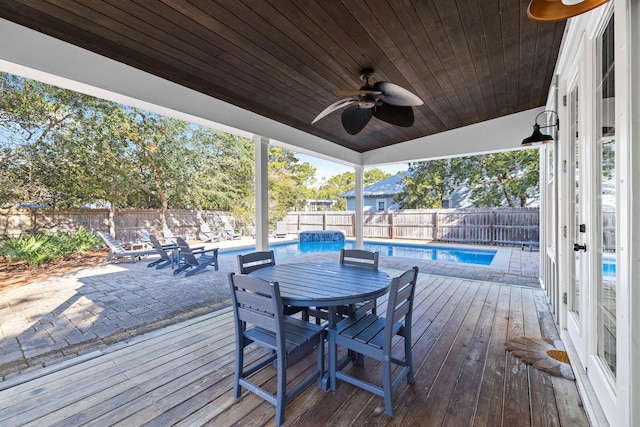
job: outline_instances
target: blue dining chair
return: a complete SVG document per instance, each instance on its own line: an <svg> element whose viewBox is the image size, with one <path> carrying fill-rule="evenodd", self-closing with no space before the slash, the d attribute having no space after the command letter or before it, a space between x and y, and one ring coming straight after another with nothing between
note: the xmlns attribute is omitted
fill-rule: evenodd
<svg viewBox="0 0 640 427"><path fill-rule="evenodd" d="M399 385L401 380L406 376L408 383L414 383L413 368L411 349L411 328L413 304L418 272L418 267L414 267L402 274L392 279L389 292L386 317L380 317L376 314L361 311L357 311L328 330L329 336L329 368L331 389L335 392L337 379L345 381L384 398L386 415L393 416L393 405L392 392ZM370 357L382 363L382 386L376 385L341 371L337 367L337 346L341 346L366 357ZM392 358L392 341L394 336L401 336L404 340L404 360ZM401 367L394 380L392 376L392 363Z"/></svg>
<svg viewBox="0 0 640 427"><path fill-rule="evenodd" d="M230 286L236 333L236 360L233 398L240 398L242 386L276 406L276 426L284 422L285 405L316 379L320 388L324 367L324 328L305 321L284 315L278 282L268 282L262 279L242 274L229 273L228 277ZM315 369L287 393L287 368L311 351L317 347L317 365ZM277 390L274 394L248 379L251 375L275 362L277 373ZM268 354L248 367L244 368L244 348L252 344L268 349Z"/></svg>
<svg viewBox="0 0 640 427"><path fill-rule="evenodd" d="M379 262L379 253L375 252L358 249L346 249L342 248L340 254L340 264L368 268L377 271ZM353 310L366 311L370 311L375 314L377 309L377 301L374 299L353 305L337 307L337 313L342 316L349 315ZM308 309L308 315L316 318L316 324L320 324L322 320L328 320L328 307L313 307Z"/></svg>
<svg viewBox="0 0 640 427"><path fill-rule="evenodd" d="M269 250L267 251L257 251L245 254L237 255L237 262L238 272L241 274L248 274L259 269L276 265L274 250ZM301 312L303 320L309 320L308 312L306 307L301 307L286 305L284 305L284 315L292 315Z"/></svg>

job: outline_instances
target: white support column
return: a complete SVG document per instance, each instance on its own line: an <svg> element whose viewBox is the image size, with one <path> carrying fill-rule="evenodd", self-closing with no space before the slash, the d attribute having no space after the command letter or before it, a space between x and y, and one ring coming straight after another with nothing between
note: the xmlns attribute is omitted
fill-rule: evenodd
<svg viewBox="0 0 640 427"><path fill-rule="evenodd" d="M364 166L358 165L353 168L355 168L355 206L356 210L355 227L356 248L363 249L364 222L363 224L364 209L363 184L364 180L363 178Z"/></svg>
<svg viewBox="0 0 640 427"><path fill-rule="evenodd" d="M256 250L260 251L268 249L269 243L268 229L269 221L268 194L268 151L269 139L258 135L254 135L253 140L254 144L255 180L255 212L256 234Z"/></svg>

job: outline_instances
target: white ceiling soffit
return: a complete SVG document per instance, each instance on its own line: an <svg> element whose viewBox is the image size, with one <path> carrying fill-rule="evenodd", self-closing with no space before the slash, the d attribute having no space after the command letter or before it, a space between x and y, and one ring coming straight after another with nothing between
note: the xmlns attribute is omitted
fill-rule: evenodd
<svg viewBox="0 0 640 427"><path fill-rule="evenodd" d="M401 163L405 162L443 158L521 149L521 143L523 139L531 135L536 116L543 111L544 107L536 108L460 128L382 148L363 153L362 160L364 165L377 165Z"/></svg>

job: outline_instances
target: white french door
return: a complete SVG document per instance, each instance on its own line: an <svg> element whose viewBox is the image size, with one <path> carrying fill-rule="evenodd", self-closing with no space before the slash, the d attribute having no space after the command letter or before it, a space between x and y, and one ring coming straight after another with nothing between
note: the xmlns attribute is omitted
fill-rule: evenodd
<svg viewBox="0 0 640 427"><path fill-rule="evenodd" d="M568 258L572 261L570 266L571 278L569 282L567 299L569 313L567 321L567 330L583 366L586 366L587 358L587 325L588 315L585 315L585 304L587 300L589 285L587 246L586 242L587 232L587 203L589 187L587 154L587 147L582 138L582 134L580 118L580 107L579 86L577 78L573 85L569 88L568 99L569 134L569 167L567 171L570 187L569 201L571 201L571 212L568 230L569 253L574 254Z"/></svg>
<svg viewBox="0 0 640 427"><path fill-rule="evenodd" d="M580 363L581 368L586 375L610 424L617 425L618 410L616 394L617 368L617 235L616 212L618 203L615 113L615 93L613 16L588 43L593 43L576 62L576 77L567 87L566 95L568 140L566 154L567 164L566 173L568 197L568 209L566 239L568 257L567 316L567 332Z"/></svg>

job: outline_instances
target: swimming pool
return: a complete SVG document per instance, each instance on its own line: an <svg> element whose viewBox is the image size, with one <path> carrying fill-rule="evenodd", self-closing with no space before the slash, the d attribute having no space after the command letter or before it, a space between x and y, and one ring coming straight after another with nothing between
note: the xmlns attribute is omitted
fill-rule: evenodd
<svg viewBox="0 0 640 427"><path fill-rule="evenodd" d="M364 241L364 250L379 252L381 256L389 256L458 263L470 264L484 266L498 267L496 261L502 258L497 256L499 252L504 252L504 250L494 249L459 248L425 244L420 245L416 244L388 243ZM346 241L344 242L291 242L271 245L269 249L273 249L276 259L282 259L310 253L338 252L341 248L350 249L355 248L355 241ZM254 247L245 249L220 252L220 256L234 256L254 251Z"/></svg>

